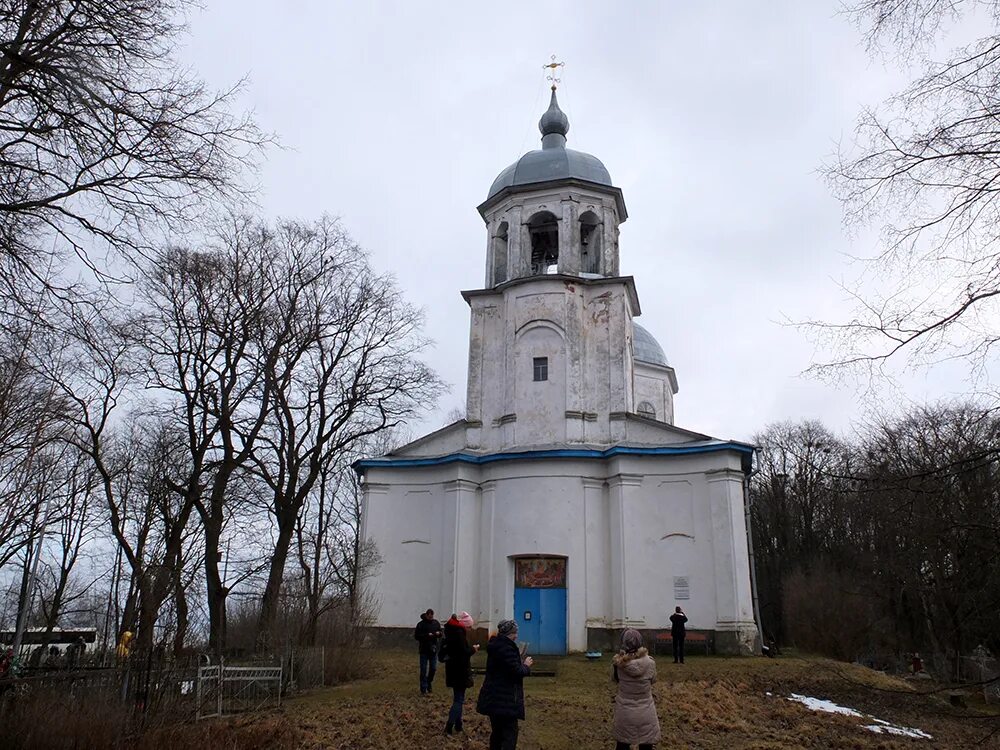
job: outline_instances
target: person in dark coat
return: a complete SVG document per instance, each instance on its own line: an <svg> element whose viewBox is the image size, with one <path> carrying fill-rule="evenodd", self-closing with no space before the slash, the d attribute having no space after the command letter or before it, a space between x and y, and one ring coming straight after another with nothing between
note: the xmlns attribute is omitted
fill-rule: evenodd
<svg viewBox="0 0 1000 750"><path fill-rule="evenodd" d="M414 637L418 642L420 666L420 694L428 694L432 692L432 683L436 672L438 644L442 634L441 624L434 618L434 612L431 608L421 615L420 620L414 629Z"/></svg>
<svg viewBox="0 0 1000 750"><path fill-rule="evenodd" d="M468 632L474 625L473 619L466 611L457 615L453 614L444 626L444 635L447 658L445 662L446 686L453 689L453 702L448 715L444 734L451 735L454 731L463 732L463 710L466 691L472 686L471 656L479 650L479 645L470 645L468 641Z"/></svg>
<svg viewBox="0 0 1000 750"><path fill-rule="evenodd" d="M515 750L519 730L518 721L525 718L523 678L529 675L533 660L530 656L523 659L516 644L517 624L512 620L503 620L498 625L497 635L491 638L487 646L487 661L485 679L477 700L477 711L489 717L491 726L490 750Z"/></svg>
<svg viewBox="0 0 1000 750"><path fill-rule="evenodd" d="M688 619L680 606L675 606L675 613L670 616L674 663L684 663L684 642L686 635L686 629L685 624Z"/></svg>

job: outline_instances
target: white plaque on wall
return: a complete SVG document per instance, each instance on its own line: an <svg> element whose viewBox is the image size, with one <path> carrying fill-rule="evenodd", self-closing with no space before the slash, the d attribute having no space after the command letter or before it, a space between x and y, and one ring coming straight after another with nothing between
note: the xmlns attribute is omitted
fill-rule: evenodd
<svg viewBox="0 0 1000 750"><path fill-rule="evenodd" d="M674 598L677 600L690 600L689 576L676 576L673 578L674 586Z"/></svg>

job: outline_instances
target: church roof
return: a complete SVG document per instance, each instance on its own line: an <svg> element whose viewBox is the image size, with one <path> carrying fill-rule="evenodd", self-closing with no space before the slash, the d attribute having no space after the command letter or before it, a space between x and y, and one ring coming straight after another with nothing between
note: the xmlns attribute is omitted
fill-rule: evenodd
<svg viewBox="0 0 1000 750"><path fill-rule="evenodd" d="M490 187L487 201L505 189L557 180L574 179L610 187L612 183L609 172L600 160L590 154L566 148L566 137L569 127L568 118L558 105L555 89L553 89L549 107L538 123L542 136L542 148L529 152L501 172Z"/></svg>
<svg viewBox="0 0 1000 750"><path fill-rule="evenodd" d="M464 450L442 455L424 456L419 454L414 456L391 454L384 457L358 460L351 465L357 474L363 474L369 468L406 468L443 465L457 462L478 465L504 461L558 459L606 459L621 456L657 456L661 457L735 451L743 456L744 470L749 471L755 447L742 441L709 439L670 445L638 445L588 446L580 445L525 449L487 453L472 452Z"/></svg>
<svg viewBox="0 0 1000 750"><path fill-rule="evenodd" d="M352 464L355 470L362 474L367 468L429 466L457 462L473 464L486 464L498 461L570 458L595 459L607 459L616 456L671 456L729 451L741 452L747 462L752 458L753 446L740 441L716 439L704 434L647 418L637 414L620 414L617 418L623 418L626 431L623 441L611 445L592 443L554 443L527 445L497 452L470 448L465 441L467 428L474 424L461 419L394 450L385 456L360 460Z"/></svg>
<svg viewBox="0 0 1000 750"><path fill-rule="evenodd" d="M633 322L634 334L634 359L641 361L663 366L670 366L662 347L649 331L637 323Z"/></svg>

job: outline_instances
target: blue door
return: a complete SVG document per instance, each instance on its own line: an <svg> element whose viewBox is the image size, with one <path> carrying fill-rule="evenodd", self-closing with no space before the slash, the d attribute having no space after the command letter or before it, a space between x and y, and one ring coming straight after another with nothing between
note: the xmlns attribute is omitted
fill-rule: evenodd
<svg viewBox="0 0 1000 750"><path fill-rule="evenodd" d="M516 587L514 598L514 612L515 620L518 624L518 641L527 642L529 654L554 655L564 655L566 651L567 628L566 623L566 588L526 588Z"/></svg>
<svg viewBox="0 0 1000 750"><path fill-rule="evenodd" d="M540 593L543 589L531 588L515 588L514 603L514 617L518 627L518 641L526 643L530 653L538 653L540 625L539 609Z"/></svg>

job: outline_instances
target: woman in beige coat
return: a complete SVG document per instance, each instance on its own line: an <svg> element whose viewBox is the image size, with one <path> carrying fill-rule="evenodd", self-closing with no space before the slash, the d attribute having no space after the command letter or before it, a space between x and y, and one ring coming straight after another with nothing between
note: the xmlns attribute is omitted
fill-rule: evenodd
<svg viewBox="0 0 1000 750"><path fill-rule="evenodd" d="M620 652L614 656L613 679L619 684L615 704L613 729L616 742L616 750L628 750L631 745L638 745L640 750L650 750L660 738L660 727L652 695L652 684L656 678L655 663L643 646L641 633L633 629L627 629L622 635Z"/></svg>

